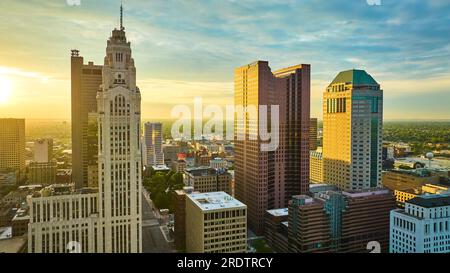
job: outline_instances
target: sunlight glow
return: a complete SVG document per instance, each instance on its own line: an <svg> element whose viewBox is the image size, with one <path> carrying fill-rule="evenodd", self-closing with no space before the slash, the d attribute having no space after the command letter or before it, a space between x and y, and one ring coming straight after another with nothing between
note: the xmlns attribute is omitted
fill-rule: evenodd
<svg viewBox="0 0 450 273"><path fill-rule="evenodd" d="M0 104L6 104L11 94L11 89L12 83L11 85L11 80L1 75L0 76Z"/></svg>

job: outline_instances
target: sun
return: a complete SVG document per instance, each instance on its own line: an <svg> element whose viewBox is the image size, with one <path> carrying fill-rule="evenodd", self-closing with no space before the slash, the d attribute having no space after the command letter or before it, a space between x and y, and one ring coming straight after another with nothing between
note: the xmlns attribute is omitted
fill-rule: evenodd
<svg viewBox="0 0 450 273"><path fill-rule="evenodd" d="M0 104L4 104L7 103L9 98L11 94L11 80L5 77L0 75Z"/></svg>

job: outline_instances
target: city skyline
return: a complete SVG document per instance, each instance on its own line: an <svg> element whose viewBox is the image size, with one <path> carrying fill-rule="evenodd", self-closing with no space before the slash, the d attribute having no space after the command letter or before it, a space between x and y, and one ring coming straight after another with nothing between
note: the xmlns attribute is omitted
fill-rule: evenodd
<svg viewBox="0 0 450 273"><path fill-rule="evenodd" d="M192 105L194 97L202 96L204 104L233 104L233 69L243 64L265 59L274 60L273 67L274 71L291 63L310 63L312 67L311 116L321 118L322 92L337 72L354 68L365 70L377 79L385 91L385 120L432 119L445 119L450 116L450 111L445 103L450 97L446 90L450 84L449 67L449 38L442 34L448 30L450 4L444 1L411 1L399 3L385 0L381 6L369 6L365 0L349 3L342 1L325 2L307 1L289 1L282 3L267 1L260 3L253 1L224 1L211 8L211 3L198 2L178 3L178 10L168 9L172 3L157 1L124 1L126 25L133 30L129 34L140 71L137 82L143 93L143 119L169 119L172 106L179 104ZM70 6L63 0L43 3L38 1L21 2L3 1L0 6L8 6L0 20L0 28L10 35L2 44L0 72L0 117L45 119L54 118L70 119L70 68L67 64L71 49L80 49L84 59L101 65L104 39L102 33L117 25L119 19L114 16L117 4L106 5L101 1L81 1L81 6ZM357 35L364 32L363 38Z"/></svg>

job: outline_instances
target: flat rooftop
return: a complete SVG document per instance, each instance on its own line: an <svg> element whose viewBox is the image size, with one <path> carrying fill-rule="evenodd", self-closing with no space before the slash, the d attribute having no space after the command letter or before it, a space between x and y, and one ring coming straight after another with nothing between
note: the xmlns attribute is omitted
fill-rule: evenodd
<svg viewBox="0 0 450 273"><path fill-rule="evenodd" d="M415 205L427 208L450 206L450 195L422 195L405 202Z"/></svg>
<svg viewBox="0 0 450 273"><path fill-rule="evenodd" d="M7 239L0 240L0 253L17 253L21 252L25 247L26 249L27 237L25 236L21 236L19 237L14 237Z"/></svg>
<svg viewBox="0 0 450 273"><path fill-rule="evenodd" d="M188 194L187 197L203 211L205 212L228 209L246 208L247 206L233 197L224 192L210 192L208 193L198 193Z"/></svg>
<svg viewBox="0 0 450 273"><path fill-rule="evenodd" d="M267 214L268 213L274 216L287 216L288 214L288 208L279 208L281 209L277 209L267 210Z"/></svg>

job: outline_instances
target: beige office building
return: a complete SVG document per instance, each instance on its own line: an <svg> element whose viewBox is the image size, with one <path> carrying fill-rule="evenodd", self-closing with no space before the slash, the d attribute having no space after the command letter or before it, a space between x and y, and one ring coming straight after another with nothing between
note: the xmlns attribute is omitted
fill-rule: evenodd
<svg viewBox="0 0 450 273"><path fill-rule="evenodd" d="M342 190L358 190L379 187L381 186L381 169L383 106L383 92L377 82L366 72L362 70L347 70L339 73L326 89L324 93L323 106L323 140L324 182L338 186Z"/></svg>
<svg viewBox="0 0 450 273"><path fill-rule="evenodd" d="M212 192L210 193L195 193L186 195L186 253L245 253L247 250L247 206L224 192Z"/></svg>
<svg viewBox="0 0 450 273"><path fill-rule="evenodd" d="M25 168L25 119L6 119L2 118L0 121L0 172L9 170L22 172Z"/></svg>

